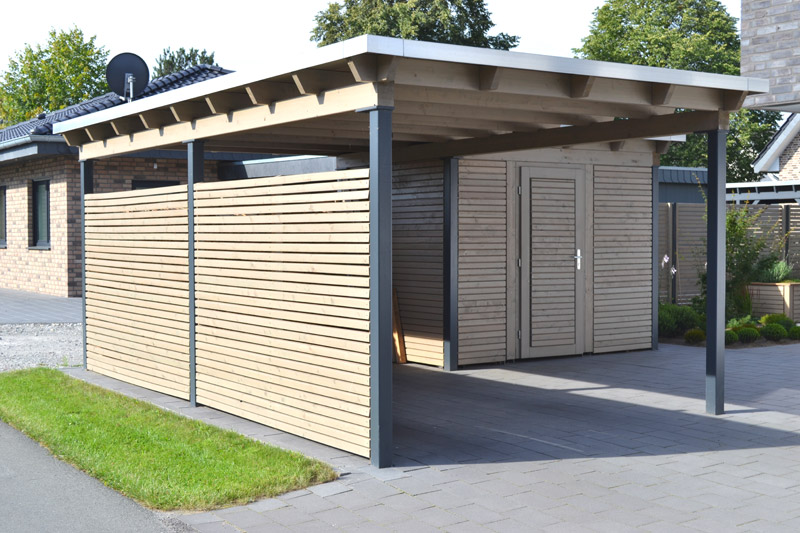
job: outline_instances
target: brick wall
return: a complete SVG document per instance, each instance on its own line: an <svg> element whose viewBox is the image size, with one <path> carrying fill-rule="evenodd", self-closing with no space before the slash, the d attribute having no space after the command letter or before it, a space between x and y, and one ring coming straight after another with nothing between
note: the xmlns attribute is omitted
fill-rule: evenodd
<svg viewBox="0 0 800 533"><path fill-rule="evenodd" d="M800 136L796 136L782 153L779 162L779 171L778 176L780 180L796 180L800 179Z"/></svg>
<svg viewBox="0 0 800 533"><path fill-rule="evenodd" d="M63 296L80 296L82 284L81 273L80 178L79 163L74 156L58 156L12 163L0 166L0 187L7 187L7 248L0 250L0 287ZM133 180L179 181L186 183L186 161L182 159L118 158L95 162L95 193L131 190ZM50 178L50 250L30 250L30 235L32 224L31 193L32 179ZM217 162L206 162L204 175L207 181L217 180Z"/></svg>
<svg viewBox="0 0 800 533"><path fill-rule="evenodd" d="M800 102L800 22L800 2L789 0L742 0L741 39L741 72L743 76L762 78L770 80L770 93L748 97L744 106L766 106Z"/></svg>

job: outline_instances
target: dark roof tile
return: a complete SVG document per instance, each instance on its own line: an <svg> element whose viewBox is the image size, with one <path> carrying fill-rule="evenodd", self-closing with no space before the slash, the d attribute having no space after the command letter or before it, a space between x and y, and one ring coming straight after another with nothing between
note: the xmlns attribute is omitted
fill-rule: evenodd
<svg viewBox="0 0 800 533"><path fill-rule="evenodd" d="M47 114L41 114L37 117L8 127L0 130L0 142L7 141L32 135L51 135L53 124L106 109L123 103L121 97L115 93L111 92ZM140 95L139 99L171 91L178 88L188 86L233 72L217 66L205 65L191 66L183 71L152 80Z"/></svg>

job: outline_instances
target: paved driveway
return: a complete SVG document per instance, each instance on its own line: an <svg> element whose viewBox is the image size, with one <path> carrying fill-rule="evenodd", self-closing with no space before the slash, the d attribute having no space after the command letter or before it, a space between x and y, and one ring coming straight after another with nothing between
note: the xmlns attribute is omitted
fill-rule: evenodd
<svg viewBox="0 0 800 533"><path fill-rule="evenodd" d="M206 408L191 408L184 402L76 369L69 372L169 408L330 462L343 473L338 481L240 507L185 516L183 520L200 531L516 531L796 531L800 529L800 352L798 345L728 352L728 414L717 417L704 414L704 350L666 345L658 352L640 352L531 362L448 373L412 365L395 367L395 468L376 470L363 459Z"/></svg>
<svg viewBox="0 0 800 533"><path fill-rule="evenodd" d="M0 289L0 324L53 323L82 323L82 298L65 298L34 293L4 289Z"/></svg>

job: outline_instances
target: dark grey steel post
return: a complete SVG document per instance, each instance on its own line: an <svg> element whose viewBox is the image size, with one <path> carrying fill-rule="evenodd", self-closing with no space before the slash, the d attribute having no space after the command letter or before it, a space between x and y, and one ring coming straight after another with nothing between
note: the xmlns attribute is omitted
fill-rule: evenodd
<svg viewBox="0 0 800 533"><path fill-rule="evenodd" d="M82 289L82 320L83 324L82 328L83 344L83 368L87 369L87 346L86 323L86 249L85 241L86 239L85 226L85 195L93 193L94 175L93 160L80 161L81 204L81 257Z"/></svg>
<svg viewBox="0 0 800 533"><path fill-rule="evenodd" d="M370 449L371 463L380 468L391 466L393 461L392 378L393 352L392 321L392 134L392 108L380 106L366 110L370 115L370 154L369 158L370 180L370 338Z"/></svg>
<svg viewBox="0 0 800 533"><path fill-rule="evenodd" d="M189 370L190 392L190 403L192 407L196 406L196 362L195 331L196 321L195 314L196 310L195 301L195 242L194 219L194 184L203 181L204 165L204 145L202 140L186 141L187 147L187 194L188 216L188 258L189 314Z"/></svg>
<svg viewBox="0 0 800 533"><path fill-rule="evenodd" d="M658 326L659 282L659 270L660 266L659 247L659 191L658 166L652 166L652 256L653 260L652 283L652 350L658 350L658 340L659 331Z"/></svg>
<svg viewBox="0 0 800 533"><path fill-rule="evenodd" d="M708 131L708 196L707 255L707 328L706 367L706 411L710 414L722 414L724 410L724 349L726 257L726 144L727 132L723 130Z"/></svg>
<svg viewBox="0 0 800 533"><path fill-rule="evenodd" d="M443 299L444 345L444 371L456 371L458 367L458 160L454 158L444 159L444 255L443 259L444 289Z"/></svg>

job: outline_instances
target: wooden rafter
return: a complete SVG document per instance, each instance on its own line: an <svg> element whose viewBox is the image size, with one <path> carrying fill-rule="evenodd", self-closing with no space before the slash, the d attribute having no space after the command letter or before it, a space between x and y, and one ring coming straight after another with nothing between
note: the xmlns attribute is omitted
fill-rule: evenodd
<svg viewBox="0 0 800 533"><path fill-rule="evenodd" d="M114 131L110 124L106 123L102 123L84 128L88 137L92 141L101 140L115 135Z"/></svg>
<svg viewBox="0 0 800 533"><path fill-rule="evenodd" d="M140 131L144 128L144 125L138 116L132 116L128 117L121 117L110 122L112 128L116 135L126 135Z"/></svg>
<svg viewBox="0 0 800 533"><path fill-rule="evenodd" d="M277 101L286 99L297 95L297 87L293 84L268 81L263 81L247 85L245 89L253 105L269 105Z"/></svg>
<svg viewBox="0 0 800 533"><path fill-rule="evenodd" d="M665 106L669 105L675 89L675 85L669 84L653 83L651 89L651 104L658 106Z"/></svg>
<svg viewBox="0 0 800 533"><path fill-rule="evenodd" d="M499 86L501 69L499 67L489 66L480 66L478 69L478 83L480 91L493 91L497 90Z"/></svg>
<svg viewBox="0 0 800 533"><path fill-rule="evenodd" d="M207 96L205 100L212 114L226 114L232 111L246 108L254 105L247 93L224 92Z"/></svg>
<svg viewBox="0 0 800 533"><path fill-rule="evenodd" d="M175 103L169 107L174 117L177 122L190 122L196 119L209 115L210 111L205 101L187 101Z"/></svg>
<svg viewBox="0 0 800 533"><path fill-rule="evenodd" d="M570 78L570 96L573 98L586 98L590 96L596 78L592 76L572 75Z"/></svg>
<svg viewBox="0 0 800 533"><path fill-rule="evenodd" d="M147 129L156 129L166 125L175 123L176 121L173 114L169 109L161 108L146 111L139 114L139 116L142 122Z"/></svg>
<svg viewBox="0 0 800 533"><path fill-rule="evenodd" d="M315 95L331 89L343 87L352 84L354 80L352 74L348 72L313 70L305 70L291 74L298 91L302 95Z"/></svg>

